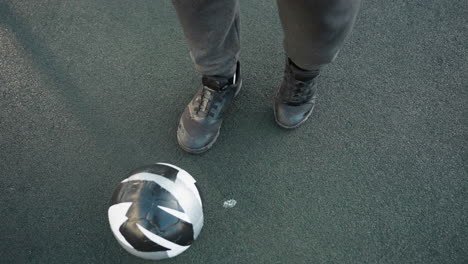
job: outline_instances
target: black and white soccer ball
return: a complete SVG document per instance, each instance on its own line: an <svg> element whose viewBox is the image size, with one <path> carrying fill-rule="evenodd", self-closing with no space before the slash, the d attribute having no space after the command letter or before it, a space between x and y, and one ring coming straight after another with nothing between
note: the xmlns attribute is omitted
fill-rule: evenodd
<svg viewBox="0 0 468 264"><path fill-rule="evenodd" d="M121 246L130 253L141 258L156 260L174 257L187 250L198 236L203 226L203 218L202 201L193 177L184 170L173 165L161 163L142 167L130 172L130 176L118 184L111 198L108 216L111 229L115 237Z"/></svg>

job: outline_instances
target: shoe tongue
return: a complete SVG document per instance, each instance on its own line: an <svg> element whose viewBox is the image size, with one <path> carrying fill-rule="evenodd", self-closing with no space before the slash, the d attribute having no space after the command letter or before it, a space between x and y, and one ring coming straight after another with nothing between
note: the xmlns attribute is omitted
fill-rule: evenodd
<svg viewBox="0 0 468 264"><path fill-rule="evenodd" d="M203 85L208 87L214 90L219 90L229 83L229 79L225 78L227 77L213 76L203 76L202 81Z"/></svg>

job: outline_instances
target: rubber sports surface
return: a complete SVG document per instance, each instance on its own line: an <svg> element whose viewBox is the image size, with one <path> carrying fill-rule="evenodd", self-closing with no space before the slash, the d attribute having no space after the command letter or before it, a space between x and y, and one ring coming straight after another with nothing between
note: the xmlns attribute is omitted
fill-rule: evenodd
<svg viewBox="0 0 468 264"><path fill-rule="evenodd" d="M177 145L176 128L179 117L201 81L190 60L187 46L170 1L125 0L48 0L26 1L0 0L0 194L2 223L0 227L0 263L150 263L127 254L114 239L107 220L107 210L114 187L134 168L158 162L170 163L185 169L196 179L203 198L205 225L192 247L181 255L165 263L468 263L467 196L468 156L467 19L468 2L463 0L364 1L353 32L335 62L325 68L320 78L318 103L310 119L297 130L285 130L275 124L272 110L273 98L282 76L284 58L281 27L274 1L241 1L241 28L243 88L223 125L219 139L210 151L200 156L186 154Z"/></svg>

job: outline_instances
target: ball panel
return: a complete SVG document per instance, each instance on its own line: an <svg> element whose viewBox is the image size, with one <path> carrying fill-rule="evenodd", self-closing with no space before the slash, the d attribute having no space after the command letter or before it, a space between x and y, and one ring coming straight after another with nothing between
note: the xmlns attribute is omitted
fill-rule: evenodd
<svg viewBox="0 0 468 264"><path fill-rule="evenodd" d="M133 248L139 251L146 252L165 251L170 250L158 244L157 244L151 240L144 234L140 230L137 226L137 222L143 224L147 226L149 224L143 222L147 220L141 219L137 220L139 221L130 220L123 223L119 229L119 230L127 242L132 245Z"/></svg>
<svg viewBox="0 0 468 264"><path fill-rule="evenodd" d="M129 173L129 176L144 172L150 173L162 176L174 182L177 178L178 170L174 167L163 164L153 164L151 165L145 166L135 169Z"/></svg>
<svg viewBox="0 0 468 264"><path fill-rule="evenodd" d="M144 217L146 220L156 228L157 228L162 232L163 232L172 226L178 223L180 219L173 215L168 213L160 208L158 206L159 201L156 201L156 202L152 204L151 209L147 211L146 215Z"/></svg>
<svg viewBox="0 0 468 264"><path fill-rule="evenodd" d="M158 207L153 208L155 209L150 209L144 221L137 221L141 226L155 234L167 240L182 246L186 246L191 245L194 239L193 227L191 223L189 223L166 211Z"/></svg>
<svg viewBox="0 0 468 264"><path fill-rule="evenodd" d="M194 240L194 237L193 228L192 224L186 222L182 220L179 220L176 224L168 227L163 230L158 230L160 232L155 232L156 230L150 230L155 234L160 234L160 236L172 242L182 246L187 246L192 244Z"/></svg>
<svg viewBox="0 0 468 264"><path fill-rule="evenodd" d="M161 176L149 173L144 172L137 174L133 175L122 182L141 181L149 181L154 182L161 186L165 190L175 197L177 201L189 218L191 223L198 222L203 216L201 204L196 196L199 194L194 193L186 184L178 180L177 179L175 183Z"/></svg>
<svg viewBox="0 0 468 264"><path fill-rule="evenodd" d="M171 242L159 236L158 236L142 227L139 225L137 225L141 232L142 232L149 238L153 241L165 247L170 248L170 250L166 251L168 257L172 257L176 256L184 251L190 247L190 245L188 246L181 246L177 244Z"/></svg>
<svg viewBox="0 0 468 264"><path fill-rule="evenodd" d="M115 189L110 202L110 206L118 203L127 202L135 202L139 201L140 203L147 202L152 202L152 204L156 201L161 202L161 205L176 210L183 212L182 208L175 197L169 192L156 183L151 181L141 180L135 180L133 181L127 181L119 183Z"/></svg>
<svg viewBox="0 0 468 264"><path fill-rule="evenodd" d="M115 237L120 244L125 248L132 248L132 246L128 243L120 232L119 229L122 224L128 219L125 214L131 206L132 205L131 201L126 203L121 203L113 205L109 207L108 212L109 223L112 231Z"/></svg>
<svg viewBox="0 0 468 264"><path fill-rule="evenodd" d="M176 211L185 214L184 211L173 195L155 182L139 180L129 181L120 183L113 196L114 197L111 203L116 203L131 202L132 204L125 214L128 220L123 223L120 230L127 241L138 250L145 251L157 251L158 247L147 241L143 241L141 245L135 242L141 239L144 240L141 232L136 232L136 223L157 235L162 237L174 243L185 246L190 245L194 239L194 233L192 224L160 208L162 206ZM132 231L136 233L132 237Z"/></svg>

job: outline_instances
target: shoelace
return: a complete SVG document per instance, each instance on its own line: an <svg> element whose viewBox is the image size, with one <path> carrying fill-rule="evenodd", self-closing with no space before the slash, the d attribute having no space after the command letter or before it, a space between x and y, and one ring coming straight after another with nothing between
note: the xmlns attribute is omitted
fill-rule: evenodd
<svg viewBox="0 0 468 264"><path fill-rule="evenodd" d="M312 82L315 80L305 81L295 80L294 83L295 83L295 87L293 88L291 92L290 97L291 102L297 103L301 103L310 100L310 99L313 95L312 86Z"/></svg>
<svg viewBox="0 0 468 264"><path fill-rule="evenodd" d="M201 116L205 117L208 115L214 117L214 113L211 112L212 109L217 109L219 106L215 103L220 102L220 100L218 95L218 91L216 91L204 85L202 89L201 95L199 99L198 100L198 104L194 109L197 115L201 115ZM224 85L220 90L220 92L224 90L228 85L237 83L236 82L236 74L233 75L232 80L230 79L227 81L232 81Z"/></svg>
<svg viewBox="0 0 468 264"><path fill-rule="evenodd" d="M204 116L209 115L213 116L212 112L211 114L210 112L213 104L212 103L214 100L216 91L213 90L208 88L209 87L204 86L202 90L202 94L201 95L198 103L199 103L197 107L195 107L195 111L197 115L201 115Z"/></svg>

